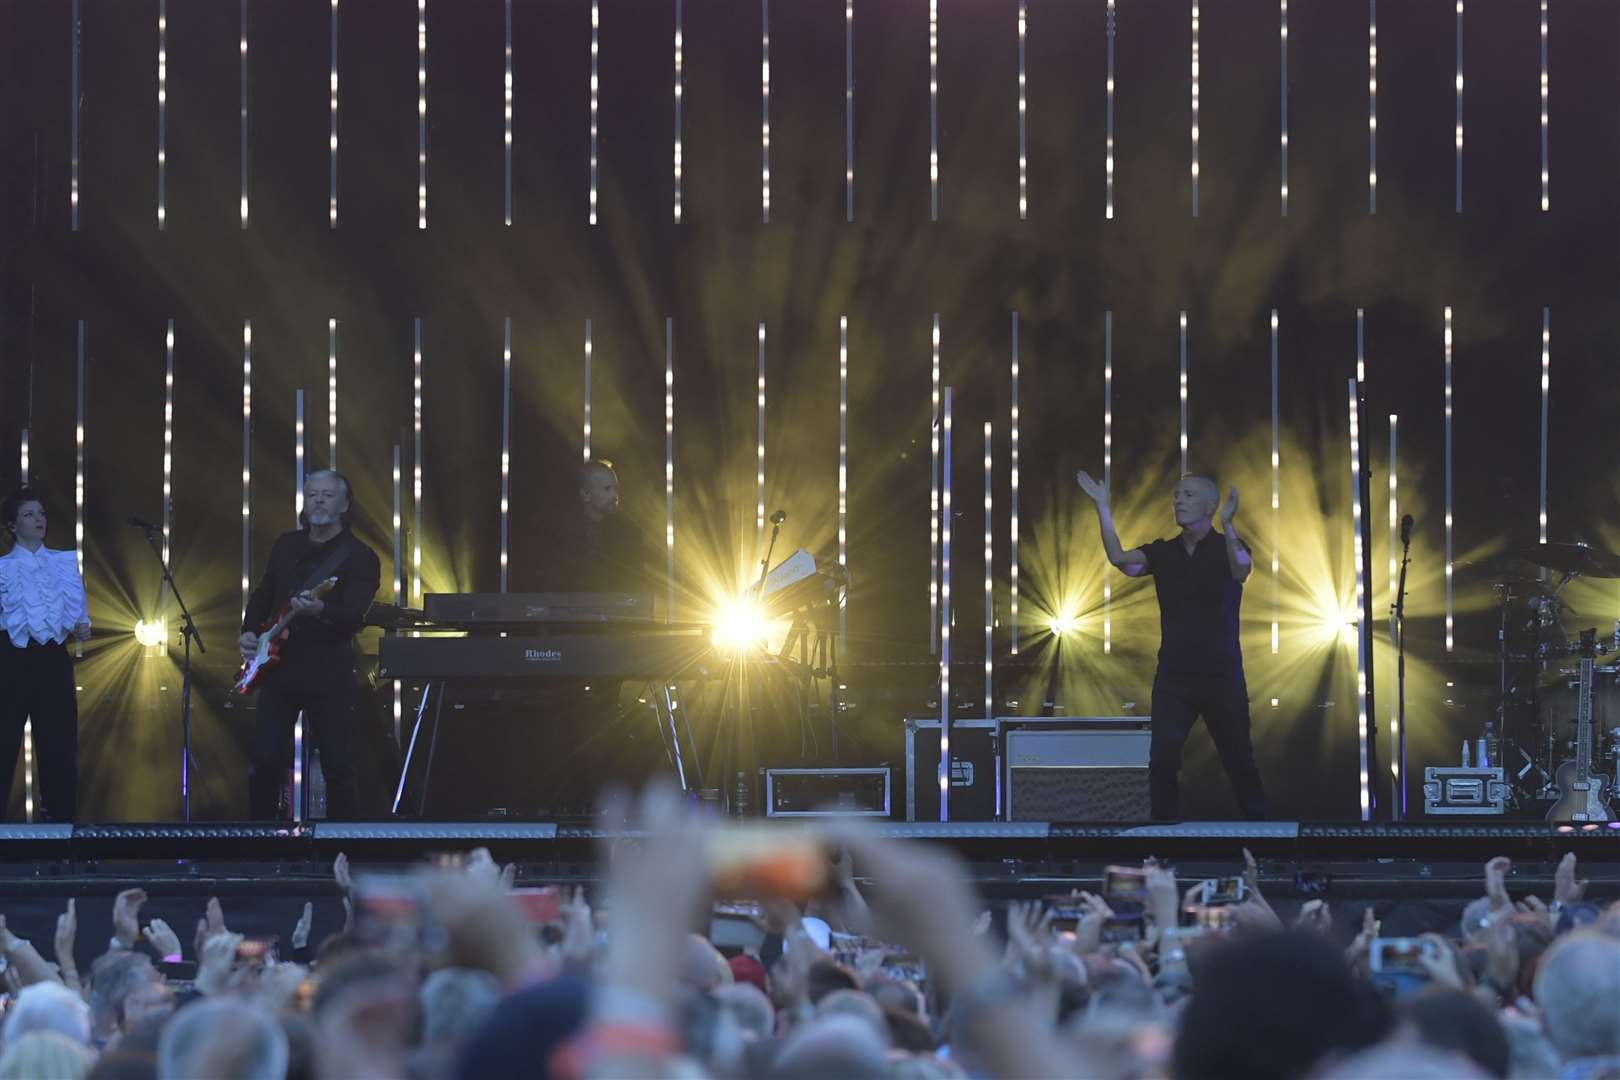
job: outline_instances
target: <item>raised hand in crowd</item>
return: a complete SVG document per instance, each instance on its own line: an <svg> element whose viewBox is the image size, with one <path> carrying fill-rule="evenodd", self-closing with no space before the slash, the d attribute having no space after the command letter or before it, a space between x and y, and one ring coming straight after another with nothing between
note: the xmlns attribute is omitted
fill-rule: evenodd
<svg viewBox="0 0 1620 1080"><path fill-rule="evenodd" d="M63 983L70 989L78 991L82 988L74 954L77 932L76 899L70 898L64 911L57 919L54 938L54 947L58 969Z"/></svg>
<svg viewBox="0 0 1620 1080"><path fill-rule="evenodd" d="M313 903L305 902L300 918L296 924L289 942L290 950L299 951L307 948L313 924Z"/></svg>
<svg viewBox="0 0 1620 1080"><path fill-rule="evenodd" d="M143 930L141 934L161 960L181 959L182 953L180 938L164 920L154 917Z"/></svg>
<svg viewBox="0 0 1620 1080"><path fill-rule="evenodd" d="M112 913L113 935L118 947L125 949L133 948L140 938L139 911L148 898L144 890L137 888L123 890L117 895L114 902Z"/></svg>

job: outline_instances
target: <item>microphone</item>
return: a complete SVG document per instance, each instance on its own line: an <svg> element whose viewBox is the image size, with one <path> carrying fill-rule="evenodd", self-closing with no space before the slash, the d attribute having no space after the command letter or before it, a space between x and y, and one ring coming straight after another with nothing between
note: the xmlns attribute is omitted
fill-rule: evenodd
<svg viewBox="0 0 1620 1080"><path fill-rule="evenodd" d="M150 532L160 531L160 528L139 516L131 515L126 519L126 523L130 526L144 529Z"/></svg>
<svg viewBox="0 0 1620 1080"><path fill-rule="evenodd" d="M1414 520L1412 514L1407 514L1402 517L1401 524L1400 536L1403 547L1409 546Z"/></svg>
<svg viewBox="0 0 1620 1080"><path fill-rule="evenodd" d="M784 510L778 509L770 517L770 522L774 525L781 525L785 520L787 515Z"/></svg>

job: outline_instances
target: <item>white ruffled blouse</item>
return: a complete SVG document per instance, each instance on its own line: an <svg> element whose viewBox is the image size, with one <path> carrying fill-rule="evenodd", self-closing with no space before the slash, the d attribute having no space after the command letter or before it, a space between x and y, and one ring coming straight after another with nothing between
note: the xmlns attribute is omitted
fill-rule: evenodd
<svg viewBox="0 0 1620 1080"><path fill-rule="evenodd" d="M0 627L16 648L26 647L31 641L63 643L78 623L89 622L85 590L74 551L53 550L42 546L35 552L15 543L11 551L0 557Z"/></svg>

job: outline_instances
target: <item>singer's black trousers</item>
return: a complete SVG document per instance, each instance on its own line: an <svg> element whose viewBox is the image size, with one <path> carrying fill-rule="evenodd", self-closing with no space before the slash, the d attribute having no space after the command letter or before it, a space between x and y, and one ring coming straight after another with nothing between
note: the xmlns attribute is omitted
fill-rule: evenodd
<svg viewBox="0 0 1620 1080"><path fill-rule="evenodd" d="M1253 752L1246 682L1241 669L1219 674L1195 674L1158 671L1152 689L1149 779L1151 811L1154 821L1172 821L1180 819L1179 775L1184 744L1199 716L1204 718L1244 819L1264 820L1267 808L1263 787Z"/></svg>
<svg viewBox="0 0 1620 1080"><path fill-rule="evenodd" d="M34 643L19 649L7 638L0 636L0 818L8 807L16 761L22 747L25 723L31 722L41 790L41 806L36 812L36 819L70 824L76 814L76 770L77 724L76 686L72 658L66 645Z"/></svg>

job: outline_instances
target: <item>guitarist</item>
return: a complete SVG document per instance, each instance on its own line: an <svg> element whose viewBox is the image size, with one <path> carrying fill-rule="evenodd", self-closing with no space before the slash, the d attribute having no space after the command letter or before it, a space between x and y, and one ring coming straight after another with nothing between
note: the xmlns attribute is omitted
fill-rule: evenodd
<svg viewBox="0 0 1620 1080"><path fill-rule="evenodd" d="M375 552L351 534L352 505L350 484L342 474L328 468L308 475L304 489L304 528L278 536L271 550L265 574L248 601L243 620L240 647L245 658L257 651L259 630L274 622L283 604L295 614L280 652L280 662L264 674L258 699L249 783L250 817L261 820L276 817L284 777L293 757L292 733L299 711L304 712L313 746L319 751L327 785L328 817L352 821L358 809L352 713L357 698L353 641L380 583L380 562ZM322 598L313 594L314 586L328 578L336 578L336 586Z"/></svg>

